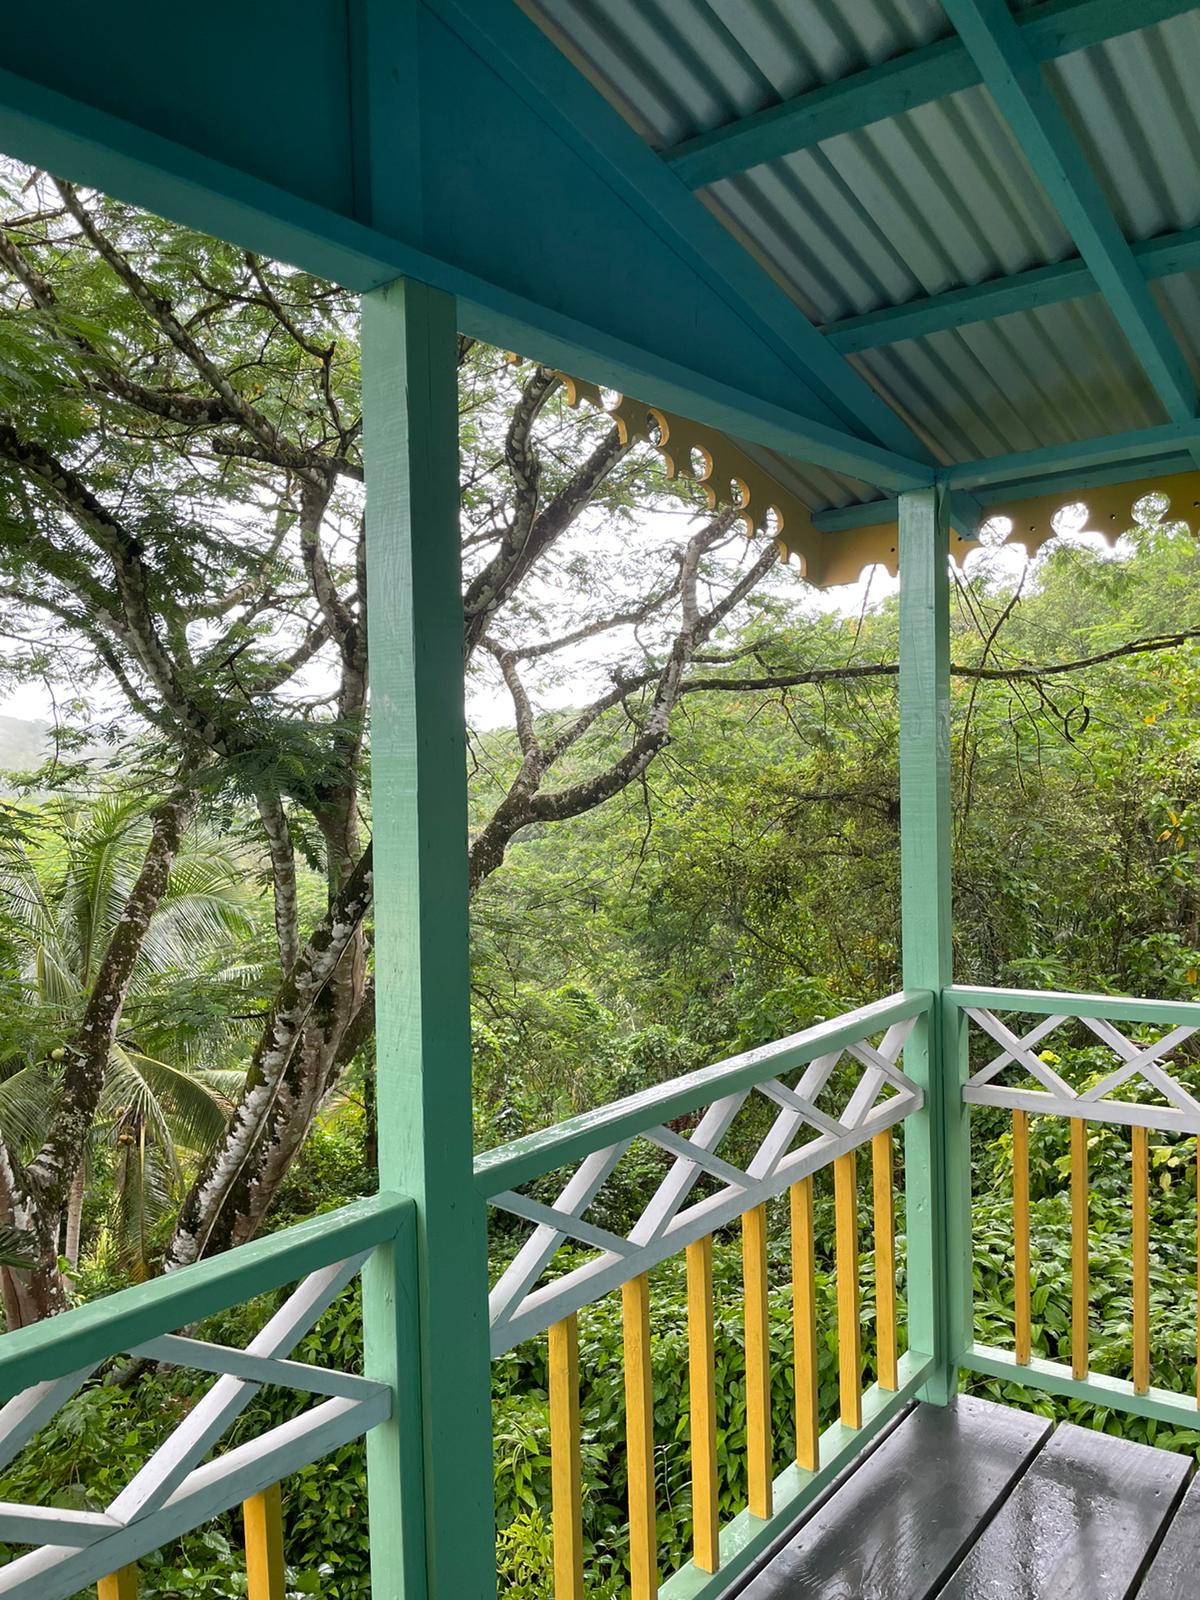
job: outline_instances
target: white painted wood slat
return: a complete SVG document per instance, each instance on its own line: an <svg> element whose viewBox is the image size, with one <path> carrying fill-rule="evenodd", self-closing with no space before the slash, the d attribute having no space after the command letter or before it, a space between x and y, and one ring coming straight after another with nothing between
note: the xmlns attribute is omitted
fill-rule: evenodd
<svg viewBox="0 0 1200 1600"><path fill-rule="evenodd" d="M260 1385L231 1376L221 1376L112 1503L108 1512L123 1523L149 1514L163 1504L212 1447L259 1390ZM273 1358L287 1354L359 1272L367 1252L336 1264L307 1276L247 1346L249 1354Z"/></svg>
<svg viewBox="0 0 1200 1600"><path fill-rule="evenodd" d="M962 1092L966 1103L1129 1126L1200 1135L1200 1101L1163 1063L1199 1029L1196 1023L1174 1025L1149 1045L1132 1041L1107 1017L1059 1012L1045 1017L1021 1038L991 1011L978 1006L963 1006L966 1016L991 1038L1003 1046L1003 1051L970 1077ZM1120 1065L1086 1089L1077 1091L1035 1053L1035 1047L1068 1021L1079 1022L1118 1057ZM1115 1091L1139 1079L1155 1090L1166 1104L1112 1098ZM1009 1087L993 1081L1008 1064L1019 1064L1044 1087ZM1130 1003L1114 999L1118 1015ZM1020 995L1013 993L1013 1010L1018 1012Z"/></svg>
<svg viewBox="0 0 1200 1600"><path fill-rule="evenodd" d="M877 1047L866 1037L809 1061L794 1090L773 1076L764 1060L762 1079L752 1087L781 1107L744 1171L716 1153L716 1147L733 1126L750 1090L711 1103L689 1136L662 1124L644 1129L640 1136L677 1157L624 1240L577 1214L594 1199L619 1162L594 1156L589 1181L570 1192L570 1205L546 1206L514 1191L493 1196L490 1203L535 1222L537 1229L492 1295L492 1349L495 1356L576 1311L712 1232L899 1122L922 1105L921 1091L896 1064L915 1021L909 1017L889 1027ZM816 1103L839 1063L849 1059L863 1069L840 1117L825 1111ZM602 1253L547 1282L540 1281L561 1243L569 1238L590 1245ZM706 1173L724 1186L718 1191L687 1203L700 1176ZM793 1141L807 1127L814 1136L793 1149Z"/></svg>

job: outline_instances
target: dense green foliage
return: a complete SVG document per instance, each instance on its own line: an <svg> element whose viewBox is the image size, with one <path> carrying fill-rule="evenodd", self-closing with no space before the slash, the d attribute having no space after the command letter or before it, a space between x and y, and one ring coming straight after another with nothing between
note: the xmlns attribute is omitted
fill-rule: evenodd
<svg viewBox="0 0 1200 1600"><path fill-rule="evenodd" d="M898 802L894 677L690 698L645 785L562 827L525 829L476 901L474 985L478 1140L485 1145L799 1028L896 987ZM1200 651L1188 643L1031 681L955 677L957 965L964 979L1190 997L1200 992L1196 851L1200 846ZM959 666L1049 664L1099 655L1153 634L1166 611L1180 633L1200 621L1200 557L1190 536L1161 526L1140 531L1118 559L1070 544L1047 553L985 651L982 642L1013 597L1003 572L958 587L954 655ZM1 1496L96 1504L198 1393L194 1378L179 1374L86 1391L0 1481ZM495 1364L497 1500L504 1592L517 1600L548 1594L548 1426L544 1340L533 1340ZM597 1595L622 1593L624 1465L619 1310L613 1296L581 1314L586 1534ZM1195 1381L1195 1166L1193 1145L1155 1137L1153 1202L1154 1383L1190 1393ZM363 1452L358 1445L292 1479L285 1502L294 1593L366 1594ZM682 1264L672 1261L653 1274L659 1539L665 1569L686 1559L690 1531ZM1124 1376L1130 1369L1128 1134L1101 1127L1091 1137L1094 1367ZM1011 1145L1002 1113L976 1114L975 1217L978 1333L992 1343L1012 1342ZM742 640L781 674L823 665L895 660L895 606L890 599L856 617L805 609L797 591ZM272 1219L276 1226L369 1189L369 1071L347 1080L288 1180ZM1065 1128L1034 1122L1035 1349L1053 1357L1066 1352L1070 1302ZM719 1438L724 1512L744 1504L744 1391L737 1240L717 1240ZM144 1594L241 1594L236 1528L224 1522L164 1553L145 1570ZM785 1463L792 1431L788 1271L782 1218L773 1207L771 1261L777 1466ZM822 1413L831 1421L836 1405L830 1194L817 1183ZM1183 1450L1197 1449L1196 1435L982 1383L981 1389ZM304 1352L353 1369L361 1359L357 1307L352 1295L325 1316ZM597 1221L625 1226L660 1168L649 1154L606 1193ZM500 729L473 780L473 802L485 814L518 752ZM1109 1065L1103 1053L1068 1035L1054 1042L1062 1069L1081 1082ZM240 1438L285 1415L292 1400L266 1391L237 1425ZM233 1311L206 1331L239 1342L266 1312L258 1305ZM864 1359L870 1369L874 1289L864 1257ZM89 1289L114 1282L94 1232ZM4 960L15 983L22 971L21 930L12 926ZM502 1229L493 1239L496 1270L516 1244Z"/></svg>

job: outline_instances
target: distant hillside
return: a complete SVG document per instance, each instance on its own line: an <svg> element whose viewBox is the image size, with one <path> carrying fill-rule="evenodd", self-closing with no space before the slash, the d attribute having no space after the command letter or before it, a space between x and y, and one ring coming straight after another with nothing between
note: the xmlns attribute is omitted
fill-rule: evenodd
<svg viewBox="0 0 1200 1600"><path fill-rule="evenodd" d="M27 771L37 766L48 755L50 740L50 725L44 721L23 719L0 714L0 772Z"/></svg>

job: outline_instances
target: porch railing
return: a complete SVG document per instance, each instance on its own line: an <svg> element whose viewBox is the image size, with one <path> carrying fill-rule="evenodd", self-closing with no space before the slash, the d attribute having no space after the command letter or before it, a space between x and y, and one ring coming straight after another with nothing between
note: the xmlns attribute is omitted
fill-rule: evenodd
<svg viewBox="0 0 1200 1600"><path fill-rule="evenodd" d="M955 986L944 991L944 1003L957 1012L967 1061L962 1098L975 1117L983 1107L1008 1111L1011 1120L1013 1329L1011 1350L970 1340L960 1359L973 1372L1193 1429L1200 1420L1200 1396L1154 1386L1151 1335L1151 1133L1180 1150L1193 1172L1200 1133L1200 1100L1187 1085L1200 1080L1200 1061L1187 1047L1200 1039L1200 1004L1090 995ZM1090 1179L1096 1179L1098 1162L1089 1163L1089 1142L1105 1124L1122 1131L1116 1165L1123 1169L1128 1139L1128 1172L1107 1172L1105 1181L1127 1184L1131 1367L1129 1376L1092 1370ZM1036 1209L1030 1204L1030 1148L1031 1118L1065 1119L1069 1129L1070 1265L1069 1364L1034 1352L1034 1301L1038 1272ZM1066 1062L1086 1043L1091 1067L1083 1076ZM1197 1308L1196 1349L1200 1364L1200 1312Z"/></svg>
<svg viewBox="0 0 1200 1600"><path fill-rule="evenodd" d="M250 1600L282 1600L285 1585L278 1485L288 1475L388 1421L394 1408L392 1384L288 1359L293 1349L381 1247L393 1247L404 1259L411 1243L413 1203L379 1194L169 1275L114 1294L0 1339L0 1467L6 1466L105 1360L122 1354L216 1375L214 1383L105 1509L91 1510L0 1502L0 1541L35 1547L0 1568L0 1594L15 1600L62 1600L97 1582L102 1600L130 1600L136 1593L135 1562L232 1507L244 1506ZM297 1285L243 1350L175 1332L291 1283ZM252 1440L208 1459L214 1447L265 1384L290 1388L317 1403Z"/></svg>
<svg viewBox="0 0 1200 1600"><path fill-rule="evenodd" d="M918 1389L932 1364L930 1354L898 1350L892 1129L923 1109L922 1091L900 1064L909 1033L934 1002L928 990L895 996L486 1153L476 1160L476 1184L493 1209L526 1224L529 1232L490 1292L493 1355L544 1333L548 1338L554 1586L555 1600L580 1600L584 1592L578 1312L616 1290L621 1294L629 1506L629 1582L634 1600L660 1593L656 1525L653 1406L654 1332L648 1274L671 1256L686 1255L693 1559L661 1586L669 1600L715 1595L747 1567L778 1531ZM713 1234L734 1224L741 1225L748 1505L719 1526L712 1269ZM795 1412L794 1463L776 1476L770 1400L767 1202L789 1195ZM813 1179L826 1168L833 1168L840 1421L821 1432L818 1413ZM860 1325L857 1151L871 1146L878 1380L863 1391ZM589 1220L587 1213L636 1145L662 1153L641 1212L622 1234ZM526 1190L565 1169L569 1173L552 1199L536 1198Z"/></svg>
<svg viewBox="0 0 1200 1600"><path fill-rule="evenodd" d="M489 1296L493 1356L546 1339L551 1451L550 1498L555 1600L582 1600L585 1581L579 1313L620 1294L627 1477L629 1586L634 1600L712 1600L901 1408L951 1367L1194 1429L1200 1421L1200 1396L1155 1386L1153 1164L1159 1158L1194 1170L1200 1142L1200 1004L956 986L900 993L788 1038L584 1114L476 1158L474 1183L512 1245ZM369 1431L372 1453L396 1443L399 1353L417 1350L414 1204L381 1194L144 1285L122 1291L0 1341L0 1468L7 1464L102 1363L122 1353L213 1374L214 1384L106 1508L90 1509L0 1503L0 1541L34 1547L0 1569L0 1596L60 1600L98 1581L102 1600L129 1600L139 1559L223 1512L244 1507L251 1600L280 1600L284 1586L279 1481ZM950 1335L940 1352L902 1346L893 1137L898 1126L916 1136L908 1171L915 1210L926 1208L928 1139L957 1140L953 1104L968 1124L987 1119L1011 1166L1011 1243L1001 1251L1012 1288L1011 1345L955 1335L954 1301L970 1239L949 1225L934 1263ZM679 1256L686 1281L686 1374L692 1559L664 1575L657 1530L654 1404L657 1333L653 1272ZM740 1234L739 1308L745 1400L744 1457L735 1463L745 1505L722 1517L714 1322L714 1235ZM380 1275L378 1302L412 1322L375 1353L368 1324L365 1377L291 1360L291 1351L364 1266ZM1069 1198L1070 1310L1059 1349L1039 1350L1049 1253L1039 1250L1040 1207L1031 1197L1031 1153L1054 1124L1067 1126L1061 1159ZM1106 1225L1128 1226L1129 1372L1096 1370L1091 1267L1096 1178L1119 1200ZM209 1460L225 1432L264 1385L288 1386L312 1401L299 1415ZM183 1333L218 1312L296 1284L244 1350ZM858 1153L870 1147L876 1381L865 1387ZM786 1195L788 1278L771 1310L767 1221ZM932 1129L921 1083L933 1039L943 1051L941 1082L962 1083L942 1105L949 1122ZM795 1400L784 1443L772 1421L771 1367L784 1350ZM836 1343L838 1420L825 1427L817 1390L821 1340ZM818 1255L830 1257L837 1297L829 1328L818 1321ZM831 1238L819 1236L813 1184L832 1175ZM948 1183L940 1203L961 1222L967 1199ZM421 1463L411 1440L403 1461L419 1499ZM622 1184L619 1223L603 1209L612 1183ZM627 1162L645 1186L631 1199ZM1102 1128L1106 1150L1088 1152ZM1062 1208L1052 1182L1045 1203Z"/></svg>

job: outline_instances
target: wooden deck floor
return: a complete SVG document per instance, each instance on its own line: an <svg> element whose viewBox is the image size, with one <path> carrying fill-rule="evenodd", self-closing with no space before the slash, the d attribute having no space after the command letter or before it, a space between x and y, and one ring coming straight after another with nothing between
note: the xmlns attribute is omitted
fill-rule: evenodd
<svg viewBox="0 0 1200 1600"><path fill-rule="evenodd" d="M1066 1424L1054 1428L1042 1419L965 1396L949 1409L918 1405L789 1537L766 1566L733 1592L742 1600L973 1600L1200 1600L1200 1479L1193 1479L1193 1459Z"/></svg>

